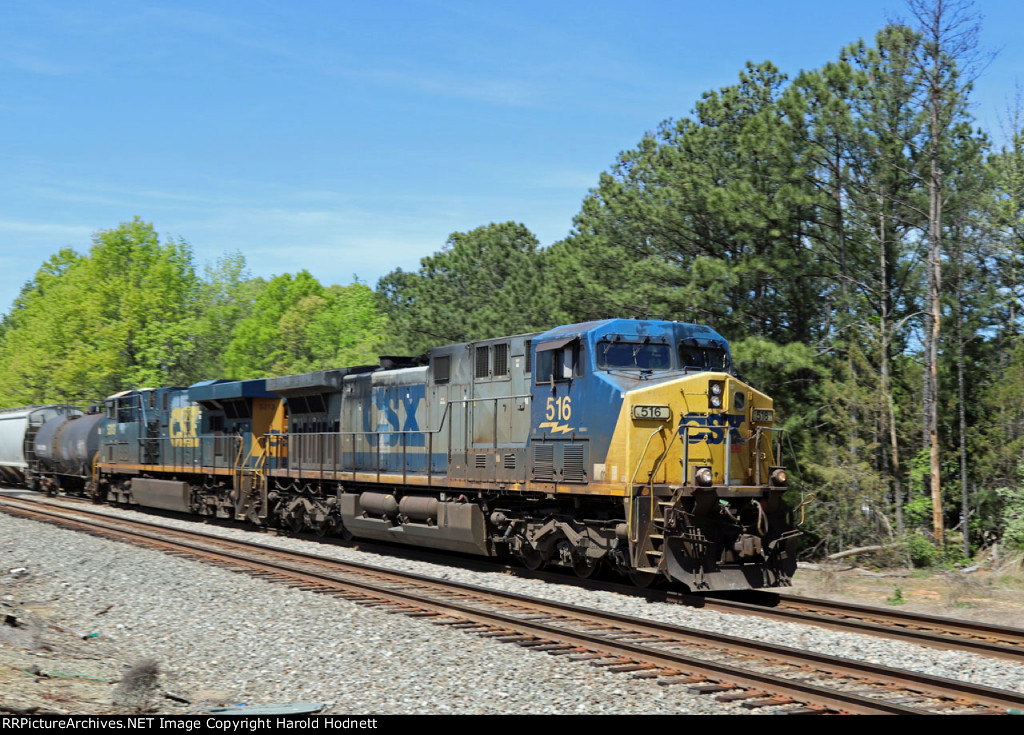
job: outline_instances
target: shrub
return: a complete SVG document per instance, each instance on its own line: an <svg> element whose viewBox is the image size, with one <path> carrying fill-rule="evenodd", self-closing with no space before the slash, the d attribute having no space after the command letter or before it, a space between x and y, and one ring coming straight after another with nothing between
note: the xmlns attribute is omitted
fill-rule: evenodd
<svg viewBox="0 0 1024 735"><path fill-rule="evenodd" d="M938 563L940 559L940 552L934 544L923 536L917 533L911 533L905 539L906 549L911 562L914 567L931 567Z"/></svg>

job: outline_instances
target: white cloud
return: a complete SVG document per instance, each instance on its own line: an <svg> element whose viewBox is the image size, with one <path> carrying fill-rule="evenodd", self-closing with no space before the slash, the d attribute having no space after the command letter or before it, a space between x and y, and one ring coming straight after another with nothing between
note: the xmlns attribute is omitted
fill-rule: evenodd
<svg viewBox="0 0 1024 735"><path fill-rule="evenodd" d="M0 232L27 234L39 237L66 240L79 240L83 238L88 239L97 230L93 227L82 225L68 225L0 219ZM6 245L1 250L9 250Z"/></svg>

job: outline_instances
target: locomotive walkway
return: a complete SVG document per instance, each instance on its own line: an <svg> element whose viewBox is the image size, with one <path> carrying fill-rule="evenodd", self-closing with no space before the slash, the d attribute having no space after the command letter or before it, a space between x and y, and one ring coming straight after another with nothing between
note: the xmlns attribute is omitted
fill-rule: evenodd
<svg viewBox="0 0 1024 735"><path fill-rule="evenodd" d="M955 712L960 713L999 712L1024 707L1024 695L789 648L647 621L447 581L389 571L200 534L94 514L82 509L64 510L4 498L4 511L43 518L95 533L163 549L316 592L335 595L388 612L423 618L440 625L464 629L468 633L498 640L639 677L656 679L660 684L718 696L720 700L741 702L751 708L771 706L794 712L911 713Z"/></svg>

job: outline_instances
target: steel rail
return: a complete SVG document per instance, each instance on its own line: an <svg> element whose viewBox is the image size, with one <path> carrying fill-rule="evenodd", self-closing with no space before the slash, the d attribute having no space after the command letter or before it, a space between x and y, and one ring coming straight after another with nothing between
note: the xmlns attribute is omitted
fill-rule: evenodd
<svg viewBox="0 0 1024 735"><path fill-rule="evenodd" d="M947 630L950 635L965 636L976 636L1003 641L1003 645L1020 647L1024 656L1024 629L956 618L951 618L901 610L880 608L856 603L815 598L805 598L793 595L779 594L779 601L789 609L804 610L810 608L817 612L862 617L876 616L899 625L909 626L928 625L934 628Z"/></svg>
<svg viewBox="0 0 1024 735"><path fill-rule="evenodd" d="M721 612L748 615L810 625L843 632L856 632L929 646L937 649L962 651L1024 663L1024 631L1014 628L904 611L890 611L872 606L792 596L780 598L781 607L719 598L704 598L700 607Z"/></svg>

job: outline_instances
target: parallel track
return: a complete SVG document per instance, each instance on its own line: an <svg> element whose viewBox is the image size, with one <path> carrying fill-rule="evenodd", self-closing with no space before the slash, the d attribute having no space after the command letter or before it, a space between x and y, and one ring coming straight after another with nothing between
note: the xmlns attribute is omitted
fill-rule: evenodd
<svg viewBox="0 0 1024 735"><path fill-rule="evenodd" d="M708 598L703 606L719 611L767 617L847 632L857 632L911 642L946 650L970 651L983 655L1024 663L1024 629L999 626L992 624L875 607L853 603L782 595L768 595L768 605Z"/></svg>
<svg viewBox="0 0 1024 735"><path fill-rule="evenodd" d="M719 693L722 700L739 701L746 707L779 706L789 711L874 713L999 712L1024 707L1024 695L757 642L629 618L569 605L413 575L400 573L201 534L195 534L103 515L100 521L81 510L58 510L6 499L1 504L7 512L35 516L45 520L219 564L312 591L336 595L389 612L397 612L542 651L598 665L702 693Z"/></svg>

